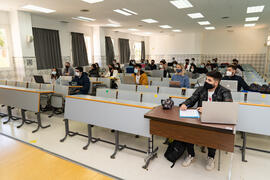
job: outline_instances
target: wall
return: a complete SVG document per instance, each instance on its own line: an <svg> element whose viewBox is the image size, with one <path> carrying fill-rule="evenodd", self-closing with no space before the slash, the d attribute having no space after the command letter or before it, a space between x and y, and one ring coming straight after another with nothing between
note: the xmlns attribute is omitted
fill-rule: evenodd
<svg viewBox="0 0 270 180"><path fill-rule="evenodd" d="M200 33L178 33L174 35L153 36L149 38L150 50L150 58L154 59L158 61L162 59L170 60L173 56L180 62L184 62L184 59L194 57L199 62L204 62L212 59L216 57L219 59L219 62L231 62L232 59L235 58L239 59L240 63L252 64L258 71L262 72L264 71L264 67L266 55L266 49L264 45L266 40L268 29L244 29L238 29L231 33L224 30L207 31Z"/></svg>

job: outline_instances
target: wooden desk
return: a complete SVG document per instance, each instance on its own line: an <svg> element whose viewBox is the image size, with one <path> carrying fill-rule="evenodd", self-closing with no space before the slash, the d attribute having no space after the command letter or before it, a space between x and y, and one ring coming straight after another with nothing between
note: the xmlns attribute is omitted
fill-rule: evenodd
<svg viewBox="0 0 270 180"><path fill-rule="evenodd" d="M161 105L147 113L144 117L150 119L150 134L161 136L199 145L213 148L230 152L234 152L235 127L234 125L209 124L201 123L200 119L186 118L179 118L179 107L174 106L172 110L163 110Z"/></svg>

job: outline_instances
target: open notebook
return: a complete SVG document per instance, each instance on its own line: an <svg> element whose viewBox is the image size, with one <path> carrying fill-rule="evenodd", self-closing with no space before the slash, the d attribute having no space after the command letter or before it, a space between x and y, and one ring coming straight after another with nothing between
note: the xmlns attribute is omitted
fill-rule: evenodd
<svg viewBox="0 0 270 180"><path fill-rule="evenodd" d="M198 111L193 109L189 109L185 111L181 111L181 109L179 112L180 118L200 118L200 115Z"/></svg>

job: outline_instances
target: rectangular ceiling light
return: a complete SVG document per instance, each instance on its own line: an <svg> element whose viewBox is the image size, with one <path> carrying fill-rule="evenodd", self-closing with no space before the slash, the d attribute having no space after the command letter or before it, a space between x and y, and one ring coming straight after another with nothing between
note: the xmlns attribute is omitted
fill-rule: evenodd
<svg viewBox="0 0 270 180"><path fill-rule="evenodd" d="M206 30L215 30L215 27L205 27Z"/></svg>
<svg viewBox="0 0 270 180"><path fill-rule="evenodd" d="M176 30L171 30L174 32L183 32L179 29L174 29Z"/></svg>
<svg viewBox="0 0 270 180"><path fill-rule="evenodd" d="M187 0L172 0L174 1L170 1L170 3L177 7L179 9L190 8L194 6Z"/></svg>
<svg viewBox="0 0 270 180"><path fill-rule="evenodd" d="M114 11L123 15L128 16L132 15L132 14L124 11L120 9L118 9L114 10Z"/></svg>
<svg viewBox="0 0 270 180"><path fill-rule="evenodd" d="M129 13L136 15L137 15L139 14L135 12L125 8L121 9Z"/></svg>
<svg viewBox="0 0 270 180"><path fill-rule="evenodd" d="M200 13L194 13L190 14L186 14L193 19L203 18L204 16Z"/></svg>
<svg viewBox="0 0 270 180"><path fill-rule="evenodd" d="M203 25L209 25L211 23L208 21L201 21L199 22L198 23L198 24Z"/></svg>
<svg viewBox="0 0 270 180"><path fill-rule="evenodd" d="M81 0L83 1L91 4L101 2L105 0Z"/></svg>
<svg viewBox="0 0 270 180"><path fill-rule="evenodd" d="M258 21L259 19L259 17L249 17L244 20L247 22L254 21Z"/></svg>
<svg viewBox="0 0 270 180"><path fill-rule="evenodd" d="M167 25L161 25L160 27L164 29L168 29L173 28L171 26Z"/></svg>
<svg viewBox="0 0 270 180"><path fill-rule="evenodd" d="M243 26L248 27L253 27L257 24L253 23L251 24L246 24Z"/></svg>
<svg viewBox="0 0 270 180"><path fill-rule="evenodd" d="M89 21L95 21L96 19L89 18L87 17L79 16L77 17L72 17L72 19L85 21L91 22Z"/></svg>
<svg viewBox="0 0 270 180"><path fill-rule="evenodd" d="M119 24L106 24L106 26L113 27L121 27L121 25Z"/></svg>
<svg viewBox="0 0 270 180"><path fill-rule="evenodd" d="M127 29L130 31L140 31L137 29Z"/></svg>
<svg viewBox="0 0 270 180"><path fill-rule="evenodd" d="M51 13L56 11L54 10L45 8L33 5L28 5L21 7L24 9L35 11L46 13Z"/></svg>
<svg viewBox="0 0 270 180"><path fill-rule="evenodd" d="M153 19L144 19L140 21L142 21L148 23L157 23L159 22Z"/></svg>
<svg viewBox="0 0 270 180"><path fill-rule="evenodd" d="M258 13L263 11L264 7L265 6L251 6L253 7L248 7L247 9L247 13Z"/></svg>

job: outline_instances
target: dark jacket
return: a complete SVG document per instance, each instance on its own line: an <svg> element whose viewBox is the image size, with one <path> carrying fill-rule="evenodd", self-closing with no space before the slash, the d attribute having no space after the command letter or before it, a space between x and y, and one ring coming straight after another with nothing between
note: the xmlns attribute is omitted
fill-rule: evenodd
<svg viewBox="0 0 270 180"><path fill-rule="evenodd" d="M99 77L99 70L97 69L93 69L89 71L89 77Z"/></svg>
<svg viewBox="0 0 270 180"><path fill-rule="evenodd" d="M88 94L90 87L90 81L88 77L87 73L83 72L81 77L75 76L72 81L72 82L76 82L78 86L82 86L84 87L80 88L80 90L79 94Z"/></svg>
<svg viewBox="0 0 270 180"><path fill-rule="evenodd" d="M150 64L148 65L151 69L152 70L156 70L157 69L157 65L155 64Z"/></svg>
<svg viewBox="0 0 270 180"><path fill-rule="evenodd" d="M208 91L207 89L203 87L198 87L191 97L186 100L186 101L179 105L180 107L183 103L184 104L188 107L193 107L198 101L198 107L202 107L202 101L208 101ZM213 100L213 101L222 102L231 102L233 101L231 93L228 89L220 85L219 85L216 89L213 95L212 94Z"/></svg>
<svg viewBox="0 0 270 180"><path fill-rule="evenodd" d="M223 77L222 81L223 80L233 80L238 81L238 91L241 91L241 87L242 88L247 91L249 90L249 86L248 85L241 76L233 75L235 76L227 76Z"/></svg>
<svg viewBox="0 0 270 180"><path fill-rule="evenodd" d="M237 67L239 69L242 71L244 71L244 70L241 65L238 64Z"/></svg>

